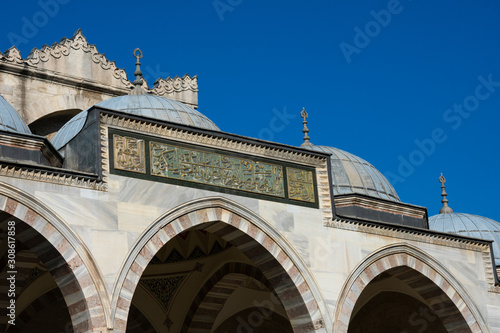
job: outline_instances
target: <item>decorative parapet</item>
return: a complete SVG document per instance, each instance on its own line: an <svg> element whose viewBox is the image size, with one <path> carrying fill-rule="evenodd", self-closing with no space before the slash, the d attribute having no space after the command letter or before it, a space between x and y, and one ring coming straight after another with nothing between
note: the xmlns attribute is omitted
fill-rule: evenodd
<svg viewBox="0 0 500 333"><path fill-rule="evenodd" d="M107 59L105 54L99 53L95 45L89 44L79 28L71 38L62 38L60 42L56 42L49 46L45 45L40 48L34 48L25 60L22 57L19 50L14 46L3 53L0 52L0 64L16 65L8 69L25 75L27 69L35 78L39 72L41 77L46 78L48 72L58 80L77 86L81 85L83 78L87 89L107 90L114 96L127 94L133 85L128 79L124 69L117 68L115 62ZM153 88L149 89L148 83L144 80L143 88L151 94L167 97L184 103L194 108L198 108L198 77L186 74L181 77L174 77L160 78L155 81Z"/></svg>
<svg viewBox="0 0 500 333"><path fill-rule="evenodd" d="M62 72L67 69L71 69L71 73L64 73L70 75L71 75L75 69L79 70L78 66L62 66L55 63L49 64L48 61L55 59L60 59L64 57L68 57L73 50L80 50L86 54L90 55L92 62L100 66L100 68L106 71L110 71L115 79L119 81L126 88L132 87L132 83L127 78L126 72L122 69L117 68L115 62L107 59L105 55L98 52L96 46L88 43L87 39L83 36L82 32L79 28L75 33L71 39L64 38L58 43L53 43L51 46L45 45L40 49L36 48L33 49L27 58L27 64L35 67ZM87 75L92 73L83 73ZM99 81L103 80L95 80Z"/></svg>

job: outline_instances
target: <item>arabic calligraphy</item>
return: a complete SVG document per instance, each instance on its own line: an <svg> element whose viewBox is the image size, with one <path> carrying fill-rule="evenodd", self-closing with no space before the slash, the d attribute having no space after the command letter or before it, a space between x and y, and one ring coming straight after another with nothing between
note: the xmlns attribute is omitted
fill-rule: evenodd
<svg viewBox="0 0 500 333"><path fill-rule="evenodd" d="M288 192L288 196L290 199L304 201L314 203L315 201L314 189L313 174L311 171L309 171L287 167Z"/></svg>
<svg viewBox="0 0 500 333"><path fill-rule="evenodd" d="M113 136L114 168L116 169L129 171L142 173L146 173L145 152L145 144L144 140L114 134Z"/></svg>
<svg viewBox="0 0 500 333"><path fill-rule="evenodd" d="M203 151L151 141L149 145L150 149L151 175L193 182L228 188L285 198L284 186L283 167L279 165L216 153Z"/></svg>

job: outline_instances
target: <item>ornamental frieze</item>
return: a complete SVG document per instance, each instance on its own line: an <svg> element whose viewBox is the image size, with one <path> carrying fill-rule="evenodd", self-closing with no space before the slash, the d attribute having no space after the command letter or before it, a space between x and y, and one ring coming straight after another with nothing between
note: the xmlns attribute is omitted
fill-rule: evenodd
<svg viewBox="0 0 500 333"><path fill-rule="evenodd" d="M318 202L316 179L316 171L313 167L297 165L291 163L216 149L201 147L191 144L172 141L113 129L109 129L109 142L111 162L110 173L118 175L169 183L227 193L317 208Z"/></svg>
<svg viewBox="0 0 500 333"><path fill-rule="evenodd" d="M171 144L164 144L150 141L151 171L152 175L217 186L232 189L252 192L284 198L283 166L278 165L214 153L176 146Z"/></svg>

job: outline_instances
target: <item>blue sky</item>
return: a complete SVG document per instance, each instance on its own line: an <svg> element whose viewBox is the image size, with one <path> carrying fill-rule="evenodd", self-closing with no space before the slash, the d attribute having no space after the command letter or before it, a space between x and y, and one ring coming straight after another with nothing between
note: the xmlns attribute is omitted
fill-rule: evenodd
<svg viewBox="0 0 500 333"><path fill-rule="evenodd" d="M15 42L25 58L31 49L69 37L80 27L89 42L132 76L134 69L133 49L139 46L143 52L143 72L151 85L158 76L199 75L199 110L215 122L223 131L261 138L296 146L302 143L300 110L305 107L308 112L311 141L315 144L333 146L357 155L373 164L392 182L402 201L428 207L430 216L436 214L441 206L439 173L446 175L450 205L455 211L486 216L500 221L500 213L496 205L499 198L500 138L500 48L499 1L482 1L445 0L435 2L420 0L330 1L322 0L300 1L214 0L202 1L110 1L40 0L8 3L0 14L1 23L0 50L5 51ZM270 128L276 116L282 126Z"/></svg>

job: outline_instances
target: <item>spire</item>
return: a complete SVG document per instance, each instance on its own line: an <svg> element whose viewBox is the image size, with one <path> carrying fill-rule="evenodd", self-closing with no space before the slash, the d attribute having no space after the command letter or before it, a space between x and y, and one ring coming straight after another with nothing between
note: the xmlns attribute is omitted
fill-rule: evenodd
<svg viewBox="0 0 500 333"><path fill-rule="evenodd" d="M442 192L441 195L443 198L441 201L443 205L443 206L440 210L439 214L453 213L453 211L448 205L447 192L446 194L445 188L445 184L446 180L442 173L441 174L439 178L439 182L441 183Z"/></svg>
<svg viewBox="0 0 500 333"><path fill-rule="evenodd" d="M135 62L136 68L134 74L136 77L135 81L133 82L134 86L134 88L130 91L129 95L143 95L147 94L147 93L142 86L143 82L142 72L140 68L141 62L140 64L140 60L143 56L142 51L138 48L136 48L133 53L133 54L136 59L136 64Z"/></svg>
<svg viewBox="0 0 500 333"><path fill-rule="evenodd" d="M301 147L312 146L314 145L309 141L310 139L310 137L308 135L309 130L307 127L307 122L308 114L305 110L305 108L304 107L300 114L303 119L304 129L303 127L304 139L303 137L304 143L301 144Z"/></svg>

